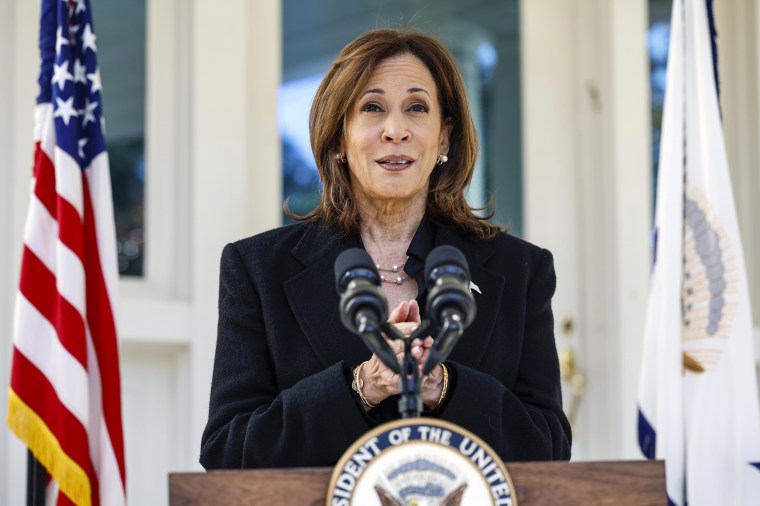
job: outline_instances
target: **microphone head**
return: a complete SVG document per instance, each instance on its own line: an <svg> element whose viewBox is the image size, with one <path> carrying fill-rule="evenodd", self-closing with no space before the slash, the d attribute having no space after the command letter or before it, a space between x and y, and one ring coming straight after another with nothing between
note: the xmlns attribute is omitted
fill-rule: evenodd
<svg viewBox="0 0 760 506"><path fill-rule="evenodd" d="M337 291L340 295L340 301L339 308L342 322L346 328L355 333L359 333L357 318L362 314L371 318L378 325L387 319L387 301L380 288L381 280L376 267L370 256L365 250L358 248L352 248L342 252L335 261L334 267Z"/></svg>
<svg viewBox="0 0 760 506"><path fill-rule="evenodd" d="M380 278L373 260L365 250L358 248L351 248L342 252L337 258L334 265L336 288L339 294L344 292L350 281L359 278L365 278L375 285L380 287Z"/></svg>
<svg viewBox="0 0 760 506"><path fill-rule="evenodd" d="M457 267L463 271L460 275L460 278L463 274L466 278L461 281L469 282L470 278L470 274L468 264L466 259L461 251L455 247L448 245L443 245L435 248L429 253L425 262L425 278L430 286L434 282L431 278L431 275L435 269L442 267Z"/></svg>
<svg viewBox="0 0 760 506"><path fill-rule="evenodd" d="M476 312L475 302L469 288L470 274L466 258L460 250L452 246L445 245L435 248L428 256L425 263L425 273L427 285L429 290L427 302L427 312L432 321L439 322L443 319L446 312L455 311L463 319L462 324L464 328L470 325L474 319Z"/></svg>

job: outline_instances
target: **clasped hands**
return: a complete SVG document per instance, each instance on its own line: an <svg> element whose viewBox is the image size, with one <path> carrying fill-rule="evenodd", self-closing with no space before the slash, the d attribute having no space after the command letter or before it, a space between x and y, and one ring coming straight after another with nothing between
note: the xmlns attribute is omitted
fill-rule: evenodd
<svg viewBox="0 0 760 506"><path fill-rule="evenodd" d="M376 405L390 396L399 394L400 376L386 367L374 353L359 371L363 384L362 394L371 404ZM401 334L407 337L421 324L420 311L416 299L402 302L390 314L388 322L394 325ZM435 367L429 375L423 377L421 382L420 397L421 401L430 409L434 408L441 399L443 388L443 371L441 367ZM411 354L416 361L420 372L434 341L432 337L428 336L423 339L416 338L412 343ZM386 340L400 361L403 357L404 347L404 340ZM365 405L365 410L370 408Z"/></svg>

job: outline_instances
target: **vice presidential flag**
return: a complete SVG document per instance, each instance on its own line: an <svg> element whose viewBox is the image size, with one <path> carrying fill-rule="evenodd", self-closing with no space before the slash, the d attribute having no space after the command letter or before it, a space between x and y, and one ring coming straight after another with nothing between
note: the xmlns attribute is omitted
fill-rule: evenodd
<svg viewBox="0 0 760 506"><path fill-rule="evenodd" d="M47 503L90 505L125 505L125 468L117 342L114 319L114 307L118 276L109 167L102 129L102 100L96 41L88 0L43 0L40 27L41 69L39 79L40 92L35 111L35 158L14 324L14 343L9 396L8 426L26 444L51 477Z"/></svg>
<svg viewBox="0 0 760 506"><path fill-rule="evenodd" d="M726 158L716 84L708 0L675 0L673 5L656 211L656 247L647 312L639 398L639 443L647 458L665 459L668 498L671 504L747 505L760 503L760 419L752 337L752 322L744 260Z"/></svg>

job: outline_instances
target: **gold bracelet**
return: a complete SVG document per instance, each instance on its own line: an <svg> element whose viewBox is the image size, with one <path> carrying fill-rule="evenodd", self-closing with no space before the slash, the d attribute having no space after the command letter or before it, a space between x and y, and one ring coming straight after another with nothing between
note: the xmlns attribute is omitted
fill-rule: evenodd
<svg viewBox="0 0 760 506"><path fill-rule="evenodd" d="M357 392L363 404L369 408L372 409L377 407L377 405L370 403L364 395L362 391L364 384L363 380L361 377L361 369L367 362L366 360L356 367L354 371L354 375L351 387L356 392Z"/></svg>
<svg viewBox="0 0 760 506"><path fill-rule="evenodd" d="M442 391L439 399L436 406L440 406L446 397L448 386L449 373L447 367L443 363L439 363L443 371L443 380Z"/></svg>

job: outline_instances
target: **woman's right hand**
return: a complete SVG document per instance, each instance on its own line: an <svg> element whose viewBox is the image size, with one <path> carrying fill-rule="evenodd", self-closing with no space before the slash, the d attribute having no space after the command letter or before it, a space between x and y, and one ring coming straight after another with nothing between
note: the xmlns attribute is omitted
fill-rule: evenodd
<svg viewBox="0 0 760 506"><path fill-rule="evenodd" d="M384 365L374 353L360 371L363 384L362 394L372 405L377 405L388 397L399 393L400 377ZM391 313L388 322L393 324L401 334L408 337L421 323L419 307L415 300L401 302ZM416 359L421 360L426 356L425 343L429 347L432 342L428 345L427 340L417 340L413 343L412 352ZM393 350L400 363L403 356L404 341L400 340L392 340L386 339L386 341ZM365 409L370 409L365 404Z"/></svg>

